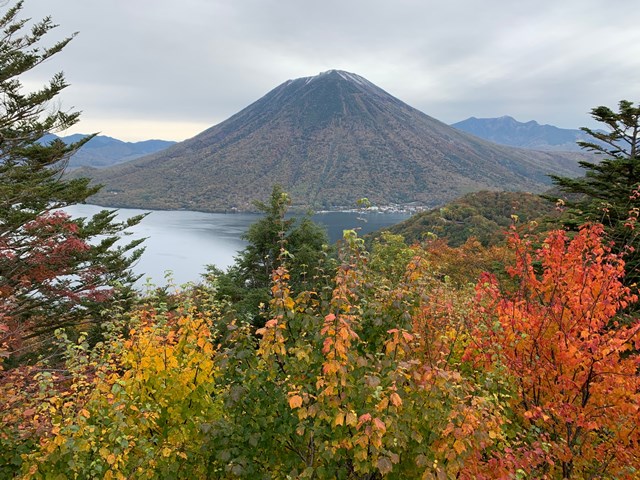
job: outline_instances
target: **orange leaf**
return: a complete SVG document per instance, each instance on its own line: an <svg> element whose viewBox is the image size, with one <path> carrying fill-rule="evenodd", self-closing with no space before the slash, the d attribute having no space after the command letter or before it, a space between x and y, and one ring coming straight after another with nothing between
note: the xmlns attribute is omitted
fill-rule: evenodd
<svg viewBox="0 0 640 480"><path fill-rule="evenodd" d="M293 409L298 408L302 406L303 400L301 396L299 395L293 395L293 396L289 398L289 407Z"/></svg>
<svg viewBox="0 0 640 480"><path fill-rule="evenodd" d="M358 420L358 424L357 427L360 428L360 426L367 422L371 421L371 415L367 413L362 415L361 415Z"/></svg>
<svg viewBox="0 0 640 480"><path fill-rule="evenodd" d="M384 433L386 430L386 426L384 422L378 418L374 418L373 422L375 427L379 430Z"/></svg>
<svg viewBox="0 0 640 480"><path fill-rule="evenodd" d="M402 404L402 400L400 396L395 392L393 392L390 397L390 400L393 405L397 407L401 406Z"/></svg>

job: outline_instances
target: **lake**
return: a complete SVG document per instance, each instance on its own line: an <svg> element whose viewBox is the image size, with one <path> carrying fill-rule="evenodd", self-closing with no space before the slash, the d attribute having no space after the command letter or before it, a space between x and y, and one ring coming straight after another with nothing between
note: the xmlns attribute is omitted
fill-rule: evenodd
<svg viewBox="0 0 640 480"><path fill-rule="evenodd" d="M163 285L167 283L165 276L167 272L171 272L171 277L176 284L199 281L205 265L212 264L224 269L233 264L234 256L247 245L240 237L251 225L263 216L259 214L218 214L187 211L151 211L140 224L130 229L130 239L146 238L144 245L146 249L144 254L133 268L136 273L144 275L139 282L141 286L149 279L154 285ZM338 241L345 229L359 228L360 235L403 221L411 215L403 213L347 212L327 212L315 214L312 218L316 222L325 226L331 242ZM89 217L105 208L93 205L77 205L64 208L73 217ZM118 217L125 218L149 211L134 209L118 209Z"/></svg>

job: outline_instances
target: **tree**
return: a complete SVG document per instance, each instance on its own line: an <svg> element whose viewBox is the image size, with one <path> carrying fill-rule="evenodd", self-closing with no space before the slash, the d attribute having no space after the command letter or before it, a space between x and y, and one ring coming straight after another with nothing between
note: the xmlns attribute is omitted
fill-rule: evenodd
<svg viewBox="0 0 640 480"><path fill-rule="evenodd" d="M477 285L478 302L471 315L472 325L467 356L486 369L498 373L513 382L515 391L511 398L511 408L516 422L530 432L531 439L520 448L512 448L516 463L534 478L636 478L640 463L640 433L636 422L640 411L640 379L638 375L640 322L636 319L629 325L620 325L614 320L618 311L637 301L637 296L623 284L624 264L619 255L613 254L602 238L602 225L584 226L572 240L563 229L551 232L541 248L534 252L529 242L514 234L510 240L518 261L510 270L516 285L511 287L487 274Z"/></svg>
<svg viewBox="0 0 640 480"><path fill-rule="evenodd" d="M218 274L219 295L230 299L238 313L250 316L255 325L261 326L264 322L259 305L268 305L270 299L271 275L274 270L285 263L290 273L290 283L293 290L297 292L307 289L312 285L319 266L326 254L327 236L325 231L307 216L300 219L286 217L290 201L289 195L277 185L273 187L269 203L255 201L255 206L266 215L248 228L243 237L249 244L236 258L234 264L225 275L209 267L210 272Z"/></svg>
<svg viewBox="0 0 640 480"><path fill-rule="evenodd" d="M420 247L402 247L400 239L378 244L372 262L356 232L348 230L338 252L338 263L332 289L292 294L288 270L283 265L273 270L269 319L263 328L257 330L258 348L254 344L256 337L241 324L231 323L227 329L229 338L216 349L220 373L220 396L224 403L221 418L209 428L211 461L220 478L294 478L372 480L384 478L496 478L494 469L482 477L482 466L505 439L502 433L503 417L495 395L459 372L468 295L460 295L434 273L433 265L424 258Z"/></svg>
<svg viewBox="0 0 640 480"><path fill-rule="evenodd" d="M68 179L63 176L68 158L90 138L66 146L59 138L45 144L41 140L45 134L61 131L77 123L79 119L79 112L65 111L51 104L68 85L62 73L55 74L47 84L38 90L26 92L22 84L21 77L62 50L73 38L75 34L48 47L40 45L43 39L56 26L48 17L29 26L29 19L18 18L24 3L20 0L0 17L0 351L3 347L16 353L25 347L22 342L26 339L50 335L56 328L74 325L89 319L95 320L95 308L113 296L118 285L130 286L135 279L129 268L142 251L132 251L141 241L136 241L120 246L114 245L124 229L138 222L141 215L122 222L115 221L115 212L103 211L90 219L73 219L58 209L73 204L82 203L100 188L89 184L89 179Z"/></svg>
<svg viewBox="0 0 640 480"><path fill-rule="evenodd" d="M42 436L40 445L24 456L26 478L136 478L141 479L164 478L184 479L197 478L218 478L208 469L207 458L209 454L202 446L211 423L220 416L222 406L215 387L217 373L214 363L216 330L215 326L219 312L217 306L193 292L193 298L182 294L179 299L183 302L175 311L165 309L161 299L147 298L148 304L112 321L103 341L91 349L84 338L77 342L68 342L64 354L68 380L63 382L58 371L48 380L52 386L46 399L34 408L37 417L48 417L49 434ZM11 443L0 459L11 459ZM192 302L199 302L199 308L195 308Z"/></svg>
<svg viewBox="0 0 640 480"><path fill-rule="evenodd" d="M604 106L593 108L591 114L594 119L606 126L607 132L585 128L581 128L594 139L588 142L578 142L580 146L589 151L607 157L598 163L583 161L579 163L586 171L585 176L577 179L555 176L551 176L554 183L563 191L572 195L572 199L566 202L569 209L564 224L575 230L586 222L599 222L605 225L607 236L616 243L615 250L621 253L628 245L637 251L626 251L627 284L637 283L640 278L640 253L637 234L635 228L640 211L638 202L640 195L640 106L634 106L632 102L621 100L619 104L619 109L617 113ZM546 196L555 202L557 198Z"/></svg>

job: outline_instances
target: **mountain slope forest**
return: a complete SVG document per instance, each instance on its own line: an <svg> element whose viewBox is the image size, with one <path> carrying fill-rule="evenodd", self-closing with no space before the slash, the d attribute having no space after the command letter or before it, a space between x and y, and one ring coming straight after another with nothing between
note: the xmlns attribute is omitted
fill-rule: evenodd
<svg viewBox="0 0 640 480"><path fill-rule="evenodd" d="M485 246L495 245L503 242L510 226L535 222L544 225L558 220L559 211L554 204L534 194L519 192L496 192L482 191L465 195L446 204L439 208L421 212L402 222L385 229L394 234L401 235L407 243L420 242L428 238L443 238L452 246L460 246L473 237Z"/></svg>
<svg viewBox="0 0 640 480"><path fill-rule="evenodd" d="M294 207L324 209L353 207L358 199L366 196L376 205L417 203L429 206L438 205L471 191L486 190L542 191L550 182L548 174L575 176L579 174L578 160L586 158L582 153L539 152L496 145L450 127L402 102L360 76L342 71L332 70L315 76L287 81L232 117L192 138L156 154L105 170L82 172L106 187L90 200L101 205L158 209L187 209L203 211L252 210L255 197L266 201L273 185L278 184L290 193Z"/></svg>
<svg viewBox="0 0 640 480"><path fill-rule="evenodd" d="M264 214L246 234L247 245L227 272L211 268L200 283L137 291L130 265L140 256L139 242L119 242L140 217L119 224L108 209L88 219L72 219L58 208L87 200L97 189L88 180L62 176L68 159L84 142L38 141L53 128L68 129L80 119L77 112L52 109L68 84L60 73L39 91L24 93L21 79L65 48L73 36L44 47L55 24L47 18L26 29L21 2L0 8L0 97L12 99L0 105L0 479L335 479L358 480L407 479L637 479L640 471L640 327L637 279L640 250L638 230L640 107L623 100L616 111L604 106L593 108L592 115L608 132L591 131L596 142L584 145L604 157L600 163L582 162L583 177L554 176L555 187L576 197L553 205L562 211L536 231L524 221L529 210L538 210L538 199L486 192L466 197L447 208L463 221L473 211L499 225L515 210L523 212L502 237L483 243L470 237L458 247L426 234L406 242L400 234L383 233L368 246L350 229L334 249L310 219L292 220L285 215L295 202L285 188L276 187L255 208ZM481 205L492 201L496 214Z"/></svg>

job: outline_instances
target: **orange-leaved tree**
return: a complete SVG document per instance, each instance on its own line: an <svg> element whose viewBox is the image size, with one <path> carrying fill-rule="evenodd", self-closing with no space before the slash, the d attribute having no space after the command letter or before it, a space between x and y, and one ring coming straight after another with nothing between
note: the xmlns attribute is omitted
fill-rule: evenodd
<svg viewBox="0 0 640 480"><path fill-rule="evenodd" d="M505 451L502 458L538 478L637 478L640 461L640 435L638 423L640 412L640 386L638 345L638 319L617 323L618 312L637 300L636 294L623 284L624 262L602 241L603 227L597 224L585 226L572 238L563 230L552 231L538 250L534 250L529 241L513 233L510 240L516 255L516 264L509 271L517 285L505 291L493 276L486 275L477 286L478 305L472 318L472 338L467 351L468 358L490 370L504 372L513 380L517 393L512 400L513 414L522 427L538 439L521 448Z"/></svg>

